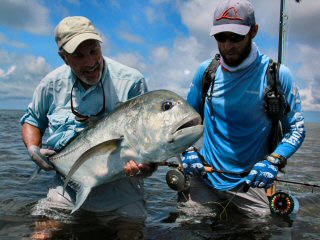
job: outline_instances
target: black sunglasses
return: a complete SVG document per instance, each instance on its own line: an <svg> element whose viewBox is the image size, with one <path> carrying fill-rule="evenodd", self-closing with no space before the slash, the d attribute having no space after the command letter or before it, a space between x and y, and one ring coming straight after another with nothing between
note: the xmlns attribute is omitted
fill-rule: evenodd
<svg viewBox="0 0 320 240"><path fill-rule="evenodd" d="M71 90L71 101L70 99L71 105L71 109L72 113L76 116L76 120L82 122L88 119L90 117L88 116L83 115L76 111L76 110L73 105L73 90L75 85L78 81L78 78L74 83ZM106 112L105 97L104 87L103 86L102 81L101 79L99 83L101 84L103 96L103 106L101 110L96 114L90 116L97 116L105 112Z"/></svg>
<svg viewBox="0 0 320 240"><path fill-rule="evenodd" d="M247 36L245 35L241 35L233 33L225 34L227 33L219 33L214 35L215 39L219 42L223 42L222 43L226 42L227 38L230 42L234 43L237 43L243 40Z"/></svg>

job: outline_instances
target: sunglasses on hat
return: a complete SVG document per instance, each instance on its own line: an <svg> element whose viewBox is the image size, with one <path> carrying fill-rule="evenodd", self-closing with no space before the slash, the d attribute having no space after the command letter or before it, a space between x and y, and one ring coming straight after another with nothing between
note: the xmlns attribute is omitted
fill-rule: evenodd
<svg viewBox="0 0 320 240"><path fill-rule="evenodd" d="M226 42L227 38L230 42L234 43L241 42L239 41L245 40L243 39L247 36L245 35L241 35L233 33L227 33L229 34L223 33L219 33L214 35L215 39L219 42Z"/></svg>

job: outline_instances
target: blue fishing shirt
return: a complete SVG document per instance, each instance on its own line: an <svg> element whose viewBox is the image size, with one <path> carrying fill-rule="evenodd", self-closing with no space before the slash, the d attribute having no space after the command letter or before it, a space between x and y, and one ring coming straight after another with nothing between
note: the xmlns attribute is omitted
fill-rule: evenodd
<svg viewBox="0 0 320 240"><path fill-rule="evenodd" d="M143 75L135 69L126 66L104 56L105 68L102 78L102 84L94 85L87 89L83 88L79 81L76 82L76 76L68 65L63 65L53 71L41 80L34 93L32 101L29 105L27 111L20 120L21 124L28 123L40 129L43 134L48 127L49 132L49 136L47 140L47 147L54 150L59 151L72 139L85 128L85 123L76 120L75 116L71 110L71 90L74 84L73 95L73 105L76 110L83 115L90 116L97 114L103 107L103 101L106 101L106 112L110 112L120 103L146 92L147 88ZM105 98L103 99L102 85L103 85Z"/></svg>
<svg viewBox="0 0 320 240"><path fill-rule="evenodd" d="M204 109L204 141L201 153L205 159L214 169L234 172L238 172L248 171L258 160L263 160L268 153L268 140L272 124L265 111L264 104L264 95L267 84L267 70L270 59L258 51L258 55L255 61L246 68L233 72L229 72L221 68L221 64L217 69L216 74L211 102L207 98ZM284 137L274 152L288 158L300 147L305 136L304 123L304 119L302 115L301 102L297 86L293 80L292 74L286 66L281 65L280 70L280 78L281 88L290 106L290 111L285 119L281 119L285 133ZM195 75L186 100L199 112L201 103L201 99L202 79L206 69L212 60L212 58L202 63ZM214 188L223 191L233 189L245 181L246 179L236 174L214 173L209 173L208 178Z"/></svg>

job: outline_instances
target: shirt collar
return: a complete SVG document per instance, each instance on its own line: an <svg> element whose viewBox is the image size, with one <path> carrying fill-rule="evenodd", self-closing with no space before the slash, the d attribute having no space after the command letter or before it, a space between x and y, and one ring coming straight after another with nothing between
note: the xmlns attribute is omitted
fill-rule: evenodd
<svg viewBox="0 0 320 240"><path fill-rule="evenodd" d="M224 61L222 57L221 60L221 64L223 68L230 72L235 72L246 68L252 64L256 59L258 55L258 48L254 42L252 42L251 52L250 53L246 59L239 65L235 67L228 66Z"/></svg>

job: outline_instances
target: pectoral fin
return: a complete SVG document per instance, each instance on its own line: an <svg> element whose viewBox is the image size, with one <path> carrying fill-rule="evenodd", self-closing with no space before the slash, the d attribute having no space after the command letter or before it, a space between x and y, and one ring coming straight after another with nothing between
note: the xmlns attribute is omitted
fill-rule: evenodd
<svg viewBox="0 0 320 240"><path fill-rule="evenodd" d="M72 176L78 169L83 163L93 158L94 156L99 155L106 155L106 156L110 154L117 149L119 145L122 141L123 139L121 138L119 139L113 139L99 144L88 150L81 155L75 162L71 168L65 179L64 183L63 194L64 192L66 187Z"/></svg>

